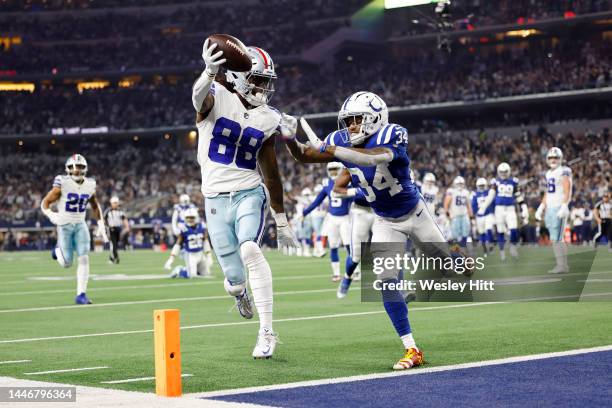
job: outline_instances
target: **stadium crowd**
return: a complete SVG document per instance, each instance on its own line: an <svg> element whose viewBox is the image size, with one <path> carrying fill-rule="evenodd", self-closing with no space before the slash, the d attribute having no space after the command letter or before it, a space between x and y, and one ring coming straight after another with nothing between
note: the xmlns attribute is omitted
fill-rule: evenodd
<svg viewBox="0 0 612 408"><path fill-rule="evenodd" d="M536 43L525 49L511 48L501 53L473 54L467 50L460 50L450 55L424 50L419 58L406 57L393 64L383 61L367 64L362 61L338 61L333 69L297 65L280 68L272 105L291 114L299 114L337 110L347 95L354 91L356 84L379 94L392 106L454 101L472 101L495 97L610 86L612 82L612 62L605 56L612 54L612 46L606 42L573 41L552 47ZM84 127L107 126L112 129L121 129L181 125L193 123L193 108L189 102L193 78L188 76L173 84L168 82L156 83L143 81L129 88L110 86L104 89L86 90L81 93L62 85L37 90L31 94L26 92L0 92L0 112L4 117L20 119L0 122L0 134L23 133L49 133L52 128L79 126ZM78 105L80 110L72 109Z"/></svg>

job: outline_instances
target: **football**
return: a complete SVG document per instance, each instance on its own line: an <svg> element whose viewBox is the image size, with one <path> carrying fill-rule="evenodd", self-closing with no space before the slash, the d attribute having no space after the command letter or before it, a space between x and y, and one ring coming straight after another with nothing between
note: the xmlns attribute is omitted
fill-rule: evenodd
<svg viewBox="0 0 612 408"><path fill-rule="evenodd" d="M227 70L242 72L251 70L252 62L246 47L239 39L227 34L213 34L208 37L211 43L216 43L218 49L223 51L223 57L227 60L223 65Z"/></svg>

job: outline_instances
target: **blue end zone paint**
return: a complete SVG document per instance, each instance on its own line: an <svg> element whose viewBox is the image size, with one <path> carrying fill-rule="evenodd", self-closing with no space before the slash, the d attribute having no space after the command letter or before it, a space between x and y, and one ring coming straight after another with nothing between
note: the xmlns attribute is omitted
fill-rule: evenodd
<svg viewBox="0 0 612 408"><path fill-rule="evenodd" d="M400 405L420 407L426 406L447 407L502 406L525 407L610 407L612 399L612 351L607 351L521 362L397 377L267 391L215 397L210 399L284 407L339 407L348 406L391 407Z"/></svg>

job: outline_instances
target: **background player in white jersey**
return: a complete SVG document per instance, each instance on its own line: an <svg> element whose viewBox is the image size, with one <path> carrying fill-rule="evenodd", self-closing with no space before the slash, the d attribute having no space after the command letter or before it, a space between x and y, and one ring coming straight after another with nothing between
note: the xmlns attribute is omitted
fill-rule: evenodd
<svg viewBox="0 0 612 408"><path fill-rule="evenodd" d="M268 53L258 47L249 47L248 52L252 62L251 70L246 73L227 71L225 78L216 79L219 68L225 61L222 50L215 53L216 43L209 46L208 38L203 45L203 58L207 68L193 85L192 102L197 113L196 124L199 134L197 159L201 167L202 181L202 192L205 198L206 220L213 248L225 277L225 288L229 295L235 296L239 312L246 317L244 312L250 305L246 284L246 266L251 290L260 321L258 339L252 354L254 358L270 358L274 352L278 339L272 328L273 293L271 269L259 246L264 231L268 207L272 208L277 228L278 249L288 246L297 247L298 243L288 223L283 204L283 191L274 148L274 140L281 121L281 114L266 104L274 90L273 82L276 78L274 65Z"/></svg>
<svg viewBox="0 0 612 408"><path fill-rule="evenodd" d="M327 214L328 207L326 202L312 211L310 215L312 220L313 231L315 236L314 245L314 255L318 257L323 257L326 253L323 238L324 237L323 232L324 221ZM317 184L314 189L314 195L317 196L323 190L323 186L321 184Z"/></svg>
<svg viewBox="0 0 612 408"><path fill-rule="evenodd" d="M493 243L493 228L495 223L494 216L494 207L493 203L489 204L482 215L480 209L487 200L488 192L488 183L486 179L481 177L476 182L476 190L472 196L472 211L477 214L476 217L476 230L479 235L479 239L483 248L485 258L490 250L489 246L492 241Z"/></svg>
<svg viewBox="0 0 612 408"><path fill-rule="evenodd" d="M75 304L90 304L91 302L86 294L89 275L89 264L90 236L88 227L85 221L88 203L91 205L94 216L98 223L97 234L105 243L109 242L101 209L95 196L96 182L93 178L85 177L88 169L87 162L81 154L73 154L67 161L65 167L67 175L59 175L55 177L52 188L41 202L41 210L57 228L58 239L56 248L52 251L52 255L62 267L69 268L73 262L73 252L77 253L77 295L75 299ZM57 211L52 211L50 205L57 202Z"/></svg>
<svg viewBox="0 0 612 408"><path fill-rule="evenodd" d="M465 187L465 179L458 175L453 182L453 186L447 190L444 202L444 209L450 218L451 228L451 239L455 240L462 247L467 247L467 239L470 234L470 219L472 216L472 210L470 200L470 193Z"/></svg>
<svg viewBox="0 0 612 408"><path fill-rule="evenodd" d="M516 205L520 205L520 214L523 224L527 224L529 215L527 206L519 187L519 182L517 178L511 176L511 168L508 163L502 162L497 169L497 178L491 180L490 189L486 199L483 203L482 207L478 211L479 216L485 215L487 209L493 202L495 206L495 222L501 261L505 261L505 233L509 231L510 235L510 253L513 259L518 259L518 252L517 247L519 239Z"/></svg>
<svg viewBox="0 0 612 408"><path fill-rule="evenodd" d="M192 203L189 195L185 194L181 194L179 198L179 203L174 205L172 217L172 229L173 233L177 238L181 233L179 225L180 223L184 223L185 219L185 212L189 209L197 207Z"/></svg>
<svg viewBox="0 0 612 408"><path fill-rule="evenodd" d="M350 240L351 236L350 227L350 218L349 213L353 198L351 197L341 197L333 195L334 183L335 180L343 169L343 165L338 162L331 162L327 164L327 170L328 178L325 178L322 182L323 189L303 212L303 216L307 217L310 213L323 204L326 198L328 202L328 213L325 217L322 234L328 237L330 249L330 260L332 272L332 281L336 282L341 280L339 256L339 247L344 246L350 255Z"/></svg>
<svg viewBox="0 0 612 408"><path fill-rule="evenodd" d="M362 193L356 187L350 187L351 173L346 169L336 178L334 186L334 194L340 197L354 197L353 205L350 210L350 220L351 234L349 255L346 260L345 274L337 290L337 298L345 298L352 281L360 279L361 244L369 242L372 228L374 222L375 216L368 202Z"/></svg>
<svg viewBox="0 0 612 408"><path fill-rule="evenodd" d="M388 110L384 101L372 92L356 92L345 100L338 115L339 130L331 133L322 142L302 117L300 122L309 139L310 147L295 140L297 121L285 115L283 120L287 125L281 128L291 154L298 160L304 162L327 162L339 160L346 166L351 174L353 185L360 190L376 214L372 239L372 243L399 243L404 245L410 237L426 256L443 258L452 256L445 238L440 231L410 176L410 159L407 152L408 134L405 128L388 122ZM423 355L416 345L408 319L408 312L403 293L397 290L383 289L381 295L385 310L405 348L405 355L392 367L398 371L423 364ZM386 285L398 283L400 269L391 269L378 274L378 279ZM393 246L377 245L372 257L395 257Z"/></svg>
<svg viewBox="0 0 612 408"><path fill-rule="evenodd" d="M307 216L302 216L304 209L313 201L314 197L310 188L307 187L302 190L301 194L297 199L296 208L295 208L297 220L297 225L298 229L296 231L298 239L301 245L297 252L298 256L311 257L312 236L313 232L312 219L312 214L308 214Z"/></svg>
<svg viewBox="0 0 612 408"><path fill-rule="evenodd" d="M569 209L572 193L572 173L569 167L562 165L563 155L561 149L557 147L552 147L547 154L547 162L549 169L546 173L546 185L547 189L544 195L543 199L536 212L536 218L541 221L543 213L546 227L548 228L556 261L556 266L548 273L564 273L569 272L569 267L567 261L567 245L564 241L564 232L568 217L570 213Z"/></svg>
<svg viewBox="0 0 612 408"><path fill-rule="evenodd" d="M436 176L432 173L428 171L423 178L421 189L421 193L425 202L428 206L431 213L434 214L436 210L440 198L439 195L439 189L436 184Z"/></svg>
<svg viewBox="0 0 612 408"><path fill-rule="evenodd" d="M164 266L165 269L170 270L176 256L180 254L181 248L186 252L184 257L186 266L184 271L179 269L178 273L173 273L172 277L192 278L199 276L207 278L211 277L205 253L205 249L204 245L206 236L206 229L205 225L200 219L197 208L189 208L183 212L184 221L179 224L180 235L178 235L177 240L171 251L170 256Z"/></svg>

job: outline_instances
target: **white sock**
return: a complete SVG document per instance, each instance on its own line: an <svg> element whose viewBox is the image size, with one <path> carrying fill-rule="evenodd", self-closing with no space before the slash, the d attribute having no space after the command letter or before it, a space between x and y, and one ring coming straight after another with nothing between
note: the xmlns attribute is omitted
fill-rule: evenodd
<svg viewBox="0 0 612 408"><path fill-rule="evenodd" d="M89 260L88 255L78 256L77 277L77 295L82 293L86 293L89 275Z"/></svg>
<svg viewBox="0 0 612 408"><path fill-rule="evenodd" d="M338 262L331 262L331 264L333 276L340 276L340 263Z"/></svg>
<svg viewBox="0 0 612 408"><path fill-rule="evenodd" d="M253 297L253 301L258 313L260 321L260 329L267 329L272 330L273 304L273 296L272 273L269 265L258 245L252 241L245 241L240 248L242 261L248 269L249 283Z"/></svg>
<svg viewBox="0 0 612 408"><path fill-rule="evenodd" d="M323 241L318 239L315 242L315 247L318 254L319 252L319 254L324 252L323 243Z"/></svg>
<svg viewBox="0 0 612 408"><path fill-rule="evenodd" d="M553 242L552 247L553 245L553 251L556 259L556 263L558 267L563 268L567 268L567 247L565 243L563 242Z"/></svg>
<svg viewBox="0 0 612 408"><path fill-rule="evenodd" d="M416 345L415 341L411 332L408 334L400 337L403 343L405 349L413 348L417 348Z"/></svg>

